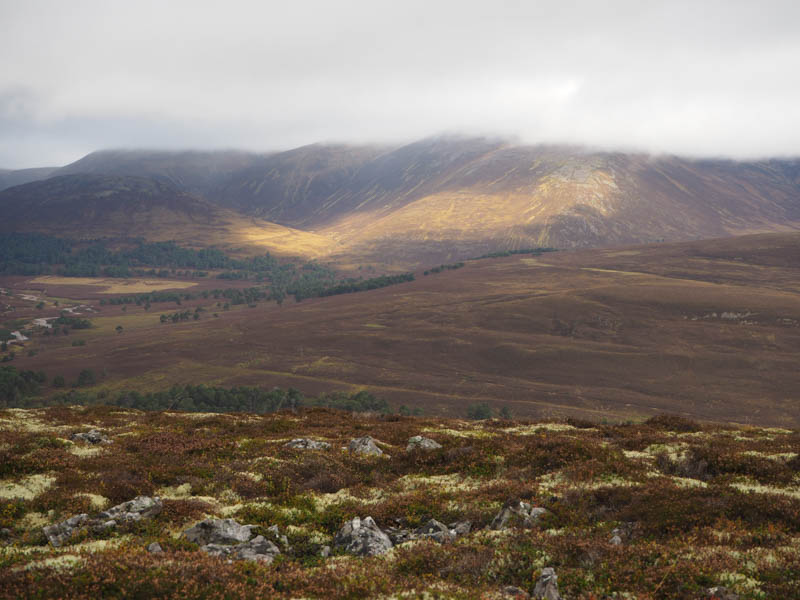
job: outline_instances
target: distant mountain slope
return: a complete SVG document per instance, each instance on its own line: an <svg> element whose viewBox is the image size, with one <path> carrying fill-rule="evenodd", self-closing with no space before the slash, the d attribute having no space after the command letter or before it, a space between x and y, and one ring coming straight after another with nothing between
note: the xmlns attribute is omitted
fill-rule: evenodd
<svg viewBox="0 0 800 600"><path fill-rule="evenodd" d="M149 177L172 187L170 194L185 193L213 204L231 220L235 213L260 226L262 220L315 234L315 253L326 247L338 262L351 265L374 264L397 269L454 260L498 250L540 246L567 248L700 239L747 233L800 230L800 160L726 161L594 151L574 147L517 145L498 139L445 136L421 140L401 147L312 145L281 153L108 151L94 153L58 171L62 173Z"/></svg>
<svg viewBox="0 0 800 600"><path fill-rule="evenodd" d="M0 191L15 186L44 179L59 171L57 167L44 167L42 168L31 168L15 170L0 169Z"/></svg>
<svg viewBox="0 0 800 600"><path fill-rule="evenodd" d="M58 175L77 174L128 175L154 178L170 182L181 189L205 196L211 190L224 184L232 174L247 168L262 157L256 154L238 151L178 151L122 150L106 150L92 153L60 169Z"/></svg>
<svg viewBox="0 0 800 600"><path fill-rule="evenodd" d="M280 253L316 256L328 252L332 243L328 238L245 217L214 205L165 181L145 177L81 174L60 176L11 188L0 192L0 231L34 231L79 238L96 238L105 237L124 238L141 237L152 241L173 240L192 246L220 246L254 252L268 250Z"/></svg>

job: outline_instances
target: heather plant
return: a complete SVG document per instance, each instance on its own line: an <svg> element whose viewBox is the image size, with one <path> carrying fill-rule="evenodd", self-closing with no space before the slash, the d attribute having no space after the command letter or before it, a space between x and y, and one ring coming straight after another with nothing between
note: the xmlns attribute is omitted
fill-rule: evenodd
<svg viewBox="0 0 800 600"><path fill-rule="evenodd" d="M580 421L446 420L374 413L360 414L323 407L297 408L271 414L150 412L112 406L56 407L25 411L0 411L0 528L10 530L0 541L0 597L68 597L329 598L396 597L488 598L510 585L530 593L545 566L556 569L561 595L572 600L624 597L697 600L710 587L723 584L744 598L796 598L800 577L796 548L800 540L798 433L695 423L679 417L659 417L640 424L606 425ZM281 552L271 565L227 561L207 555L180 533L205 518L232 518L280 546ZM434 519L447 525L469 521L472 530L442 544L427 538L399 544L382 557L353 557L334 547L334 537L348 520L370 516L382 530L412 531ZM156 516L106 530L78 529L58 552L49 546L41 527L81 513L93 514L141 495L161 497L162 509ZM545 512L528 528L491 529L500 510L523 502ZM351 438L373 436L385 454L364 457L346 450ZM314 450L286 447L286 442L299 436L329 442L330 449ZM70 436L92 429L100 430L111 443L93 445ZM441 447L432 449L406 448L410 436L431 436ZM146 547L157 541L164 554L148 554Z"/></svg>

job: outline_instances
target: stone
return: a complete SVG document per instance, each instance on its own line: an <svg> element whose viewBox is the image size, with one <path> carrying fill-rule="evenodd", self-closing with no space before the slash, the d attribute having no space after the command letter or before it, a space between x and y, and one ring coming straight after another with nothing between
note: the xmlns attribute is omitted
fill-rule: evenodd
<svg viewBox="0 0 800 600"><path fill-rule="evenodd" d="M609 542L611 545L618 546L622 545L623 541L621 537L617 534L615 534L610 538Z"/></svg>
<svg viewBox="0 0 800 600"><path fill-rule="evenodd" d="M413 532L417 538L429 538L441 543L450 543L455 539L456 535L444 524L434 519L431 519L425 524Z"/></svg>
<svg viewBox="0 0 800 600"><path fill-rule="evenodd" d="M514 501L506 504L496 516L490 524L490 529L495 530L506 529L512 527L531 528L545 515L549 513L547 509L540 507L532 507L529 503L518 501Z"/></svg>
<svg viewBox="0 0 800 600"><path fill-rule="evenodd" d="M336 535L334 539L334 547L339 548L350 554L364 556L373 556L385 553L393 546L391 539L377 525L371 516L363 519L356 517L350 521L346 522Z"/></svg>
<svg viewBox="0 0 800 600"><path fill-rule="evenodd" d="M289 549L289 544L288 539L286 535L281 534L277 525L273 525L266 529L271 534L273 535L276 540L280 542L284 549Z"/></svg>
<svg viewBox="0 0 800 600"><path fill-rule="evenodd" d="M3 528L1 529L0 530L0 538L5 539L10 538L13 532L10 528Z"/></svg>
<svg viewBox="0 0 800 600"><path fill-rule="evenodd" d="M160 498L156 497L139 496L134 499L115 506L100 513L98 517L100 519L113 521L117 524L128 522L136 522L144 518L149 518L160 514L163 508L163 504Z"/></svg>
<svg viewBox="0 0 800 600"><path fill-rule="evenodd" d="M164 551L161 546L158 542L154 542L150 544L149 544L147 548L148 553L158 554L162 554L165 552Z"/></svg>
<svg viewBox="0 0 800 600"><path fill-rule="evenodd" d="M460 521L449 524L450 530L453 535L458 537L459 536L465 535L470 533L472 525L471 521Z"/></svg>
<svg viewBox="0 0 800 600"><path fill-rule="evenodd" d="M43 531L50 544L54 547L60 547L70 539L75 532L89 523L89 515L84 513L72 517L60 523L44 527Z"/></svg>
<svg viewBox="0 0 800 600"><path fill-rule="evenodd" d="M331 547L326 545L327 546L323 546L319 553L320 557L325 558L329 557L331 553Z"/></svg>
<svg viewBox="0 0 800 600"><path fill-rule="evenodd" d="M141 520L155 516L160 513L163 508L163 502L157 497L139 496L133 500L120 504L100 513L94 518L90 519L87 514L76 515L58 524L44 527L43 531L48 540L54 547L58 547L67 542L77 529L85 527L96 533L101 533L124 523L137 522Z"/></svg>
<svg viewBox="0 0 800 600"><path fill-rule="evenodd" d="M281 553L279 548L272 542L259 535L251 540L237 545L233 547L233 553L236 559L268 564L272 563L275 557Z"/></svg>
<svg viewBox="0 0 800 600"><path fill-rule="evenodd" d="M408 441L406 451L419 450L433 450L442 448L442 445L434 440L419 435L411 437Z"/></svg>
<svg viewBox="0 0 800 600"><path fill-rule="evenodd" d="M331 448L331 444L327 442L318 441L307 438L296 438L284 444L287 447L298 449L319 450L327 450Z"/></svg>
<svg viewBox="0 0 800 600"><path fill-rule="evenodd" d="M74 441L84 441L93 444L98 444L102 443L106 444L111 443L110 439L98 430L93 429L87 432L75 433L71 435L70 439Z"/></svg>
<svg viewBox="0 0 800 600"><path fill-rule="evenodd" d="M707 600L739 600L739 595L729 590L723 586L717 586L706 589L706 596Z"/></svg>
<svg viewBox="0 0 800 600"><path fill-rule="evenodd" d="M241 525L232 519L207 519L197 523L197 524L183 532L183 535L188 541L196 543L202 546L213 545L226 545L237 544L249 541L253 534L251 530L254 526L252 525Z"/></svg>
<svg viewBox="0 0 800 600"><path fill-rule="evenodd" d="M370 436L364 436L359 438L355 438L350 441L348 448L351 453L376 456L383 454L382 450L376 445L374 439Z"/></svg>
<svg viewBox="0 0 800 600"><path fill-rule="evenodd" d="M503 598L511 600L526 600L530 599L530 595L524 590L515 586L509 585L502 588L501 592Z"/></svg>
<svg viewBox="0 0 800 600"><path fill-rule="evenodd" d="M548 567L543 569L533 591L533 598L541 600L563 600L558 591L557 580L557 576L553 568Z"/></svg>

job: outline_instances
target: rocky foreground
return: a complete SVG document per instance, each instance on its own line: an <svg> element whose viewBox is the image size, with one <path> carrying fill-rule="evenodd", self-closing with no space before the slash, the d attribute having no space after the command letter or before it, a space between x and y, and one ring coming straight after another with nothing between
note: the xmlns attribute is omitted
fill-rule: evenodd
<svg viewBox="0 0 800 600"><path fill-rule="evenodd" d="M581 422L460 421L357 415L321 409L274 415L152 413L99 407L0 411L0 597L139 598L544 598L548 600L604 598L800 598L800 432L699 424L676 417L659 417L638 425L605 425Z"/></svg>

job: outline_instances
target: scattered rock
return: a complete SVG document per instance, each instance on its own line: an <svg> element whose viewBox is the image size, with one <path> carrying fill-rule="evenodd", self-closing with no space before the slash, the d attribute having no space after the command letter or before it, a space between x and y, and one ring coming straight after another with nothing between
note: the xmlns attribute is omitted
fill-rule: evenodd
<svg viewBox="0 0 800 600"><path fill-rule="evenodd" d="M331 547L326 545L325 547L324 545L320 551L320 557L325 558L329 557L331 553Z"/></svg>
<svg viewBox="0 0 800 600"><path fill-rule="evenodd" d="M98 519L102 519L106 521L105 526L109 521L117 525L127 522L136 522L144 518L149 518L160 514L163 508L163 504L160 498L156 497L139 496L134 499L115 506L99 514Z"/></svg>
<svg viewBox="0 0 800 600"><path fill-rule="evenodd" d="M147 548L148 553L158 554L162 554L165 552L164 551L161 546L158 542L154 542L150 544L149 544Z"/></svg>
<svg viewBox="0 0 800 600"><path fill-rule="evenodd" d="M241 525L232 519L207 519L198 523L192 527L184 531L183 535L188 541L196 543L202 546L211 545L226 545L237 544L249 541L252 536L251 529L255 526L251 525Z"/></svg>
<svg viewBox="0 0 800 600"><path fill-rule="evenodd" d="M412 437L408 440L407 451L411 451L416 449L421 450L433 450L442 448L442 445L432 439L417 435Z"/></svg>
<svg viewBox="0 0 800 600"><path fill-rule="evenodd" d="M548 567L543 569L533 591L533 598L541 600L563 600L558 591L557 580L557 576L553 568Z"/></svg>
<svg viewBox="0 0 800 600"><path fill-rule="evenodd" d="M449 524L450 530L452 534L458 537L459 536L465 535L470 533L472 525L471 521L460 521Z"/></svg>
<svg viewBox="0 0 800 600"><path fill-rule="evenodd" d="M326 442L318 441L307 438L296 438L286 443L284 446L297 449L320 450L327 450L331 448L331 444Z"/></svg>
<svg viewBox="0 0 800 600"><path fill-rule="evenodd" d="M277 525L273 525L266 529L269 533L273 535L276 540L287 550L289 549L289 544L287 536L280 533L279 529Z"/></svg>
<svg viewBox="0 0 800 600"><path fill-rule="evenodd" d="M549 513L547 509L540 507L532 507L529 503L520 501L513 501L506 504L496 516L490 524L490 529L497 530L506 529L512 527L530 528L534 526L541 517Z"/></svg>
<svg viewBox="0 0 800 600"><path fill-rule="evenodd" d="M75 433L70 436L70 439L74 441L84 441L93 444L101 444L99 443L107 444L112 442L106 435L97 430L93 429L87 432Z"/></svg>
<svg viewBox="0 0 800 600"><path fill-rule="evenodd" d="M419 538L429 538L441 543L451 543L457 536L444 524L434 519L430 519L426 524L415 530L414 534Z"/></svg>
<svg viewBox="0 0 800 600"><path fill-rule="evenodd" d="M12 530L9 528L4 528L0 529L0 539L5 539L10 538L12 534Z"/></svg>
<svg viewBox="0 0 800 600"><path fill-rule="evenodd" d="M373 556L385 553L393 546L391 539L377 525L371 516L364 519L356 518L346 522L336 535L334 539L334 547L339 548L350 554L365 556Z"/></svg>
<svg viewBox="0 0 800 600"><path fill-rule="evenodd" d="M509 585L502 588L501 592L503 597L510 600L526 600L530 599L530 595L524 590L518 587Z"/></svg>
<svg viewBox="0 0 800 600"><path fill-rule="evenodd" d="M717 586L706 589L706 598L709 600L739 600L739 595L729 590L725 587L721 586Z"/></svg>
<svg viewBox="0 0 800 600"><path fill-rule="evenodd" d="M279 548L272 542L266 539L262 536L257 536L251 540L234 545L219 544L213 543L202 546L200 550L212 556L227 558L231 560L245 560L270 564L280 552Z"/></svg>
<svg viewBox="0 0 800 600"><path fill-rule="evenodd" d="M631 538L637 526L636 522L625 522L612 530L610 540L609 538L609 543L616 546L620 546L628 542Z"/></svg>
<svg viewBox="0 0 800 600"><path fill-rule="evenodd" d="M231 519L205 519L182 533L187 540L201 545L200 550L212 556L227 558L231 560L245 560L270 564L281 552L276 544L260 535L253 538L252 529L255 525L242 525ZM275 533L279 535L275 526Z"/></svg>
<svg viewBox="0 0 800 600"><path fill-rule="evenodd" d="M84 513L72 517L60 523L44 527L43 531L50 544L54 547L60 547L70 539L75 532L79 530L89 522L89 515Z"/></svg>
<svg viewBox="0 0 800 600"><path fill-rule="evenodd" d="M355 438L350 441L348 448L350 452L359 454L370 455L382 455L383 453L381 449L376 445L374 439L370 436L364 436L359 438Z"/></svg>
<svg viewBox="0 0 800 600"><path fill-rule="evenodd" d="M52 546L58 547L67 542L77 530L86 527L98 533L125 523L137 522L143 519L152 517L160 513L163 508L163 502L157 497L140 496L132 500L118 505L98 514L96 518L90 519L88 514L76 515L60 523L44 527L43 532Z"/></svg>

